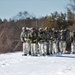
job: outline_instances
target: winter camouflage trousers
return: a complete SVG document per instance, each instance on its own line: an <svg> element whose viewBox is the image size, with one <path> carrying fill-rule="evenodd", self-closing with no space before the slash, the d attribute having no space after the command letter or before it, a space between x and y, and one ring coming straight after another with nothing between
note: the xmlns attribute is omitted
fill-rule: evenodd
<svg viewBox="0 0 75 75"><path fill-rule="evenodd" d="M66 51L66 42L64 41L60 41L59 44L59 48L61 53L65 53Z"/></svg>
<svg viewBox="0 0 75 75"><path fill-rule="evenodd" d="M39 54L42 55L46 55L47 53L47 43L45 42L41 43L38 43L39 47Z"/></svg>
<svg viewBox="0 0 75 75"><path fill-rule="evenodd" d="M72 42L71 45L71 52L72 54L75 53L75 42Z"/></svg>
<svg viewBox="0 0 75 75"><path fill-rule="evenodd" d="M58 53L58 41L54 42L56 41L49 41L49 43L46 42L42 43L38 43L39 45L39 53L42 55L43 54L47 55L48 53L48 55L56 53Z"/></svg>
<svg viewBox="0 0 75 75"><path fill-rule="evenodd" d="M25 54L29 54L30 48L30 43L28 42L24 42L23 45L23 53Z"/></svg>
<svg viewBox="0 0 75 75"><path fill-rule="evenodd" d="M35 43L31 43L31 55L36 56L38 52L38 45Z"/></svg>
<svg viewBox="0 0 75 75"><path fill-rule="evenodd" d="M58 53L58 41L53 41L52 44L52 54L57 53Z"/></svg>
<svg viewBox="0 0 75 75"><path fill-rule="evenodd" d="M49 54L52 54L52 41L49 41L48 50L49 48Z"/></svg>

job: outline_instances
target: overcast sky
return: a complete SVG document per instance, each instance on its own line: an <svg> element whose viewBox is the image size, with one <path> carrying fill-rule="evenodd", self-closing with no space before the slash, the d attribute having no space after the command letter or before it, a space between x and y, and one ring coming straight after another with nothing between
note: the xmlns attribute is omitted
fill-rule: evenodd
<svg viewBox="0 0 75 75"><path fill-rule="evenodd" d="M34 17L39 17L43 16L50 15L50 13L52 13L56 11L60 12L58 13L62 12L66 12L66 7L69 2L70 4L70 0L0 0L0 18L3 19L5 18L8 19L16 15L17 14L21 11L21 12L26 11L27 11L31 14L34 14L36 16Z"/></svg>

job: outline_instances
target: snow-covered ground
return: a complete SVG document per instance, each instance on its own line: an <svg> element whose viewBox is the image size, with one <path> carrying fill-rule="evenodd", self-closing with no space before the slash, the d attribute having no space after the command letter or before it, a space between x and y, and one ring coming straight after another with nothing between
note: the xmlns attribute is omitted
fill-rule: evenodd
<svg viewBox="0 0 75 75"><path fill-rule="evenodd" d="M0 75L75 75L75 55L73 54L64 54L60 55L62 54L57 55L47 56L41 56L37 57L33 56L22 56L22 52L14 52L16 53L12 53L0 54Z"/></svg>

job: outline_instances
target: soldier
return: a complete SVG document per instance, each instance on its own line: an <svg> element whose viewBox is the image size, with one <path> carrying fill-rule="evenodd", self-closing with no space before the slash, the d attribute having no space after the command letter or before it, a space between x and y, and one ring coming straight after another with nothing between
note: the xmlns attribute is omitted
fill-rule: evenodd
<svg viewBox="0 0 75 75"><path fill-rule="evenodd" d="M66 51L66 31L62 30L60 32L60 40L59 45L60 51L61 53L65 53Z"/></svg>
<svg viewBox="0 0 75 75"><path fill-rule="evenodd" d="M28 36L30 40L31 44L31 55L36 56L37 56L38 51L37 44L37 40L38 42L37 38L37 36L38 38L37 33L33 27L31 30L31 31Z"/></svg>
<svg viewBox="0 0 75 75"><path fill-rule="evenodd" d="M42 28L39 28L38 36L38 40L39 50L40 55L41 55L45 56L46 54L46 50L44 48L44 44L46 36Z"/></svg>
<svg viewBox="0 0 75 75"><path fill-rule="evenodd" d="M65 29L66 35L66 53L70 53L71 51L71 42L70 33L69 29Z"/></svg>
<svg viewBox="0 0 75 75"><path fill-rule="evenodd" d="M45 27L45 32L46 38L44 43L46 47L47 55L50 55L51 53L51 33L49 31L48 27Z"/></svg>
<svg viewBox="0 0 75 75"><path fill-rule="evenodd" d="M52 29L49 29L49 36L50 34L49 43L49 55L52 54L52 44L53 46L52 41L52 33L53 33Z"/></svg>
<svg viewBox="0 0 75 75"><path fill-rule="evenodd" d="M73 31L73 36L70 38L72 38L71 45L71 53L74 54L75 52L75 31Z"/></svg>
<svg viewBox="0 0 75 75"><path fill-rule="evenodd" d="M24 54L22 55L27 56L27 54L29 54L30 47L29 44L28 33L26 29L26 27L22 27L22 31L20 37L21 40L23 44L23 52Z"/></svg>
<svg viewBox="0 0 75 75"><path fill-rule="evenodd" d="M57 53L58 53L58 34L56 30L53 30L52 33L52 54Z"/></svg>

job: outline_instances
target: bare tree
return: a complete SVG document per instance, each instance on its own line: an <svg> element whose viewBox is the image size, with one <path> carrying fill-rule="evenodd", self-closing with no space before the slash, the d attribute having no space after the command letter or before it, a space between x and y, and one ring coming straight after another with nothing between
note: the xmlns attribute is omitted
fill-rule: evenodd
<svg viewBox="0 0 75 75"><path fill-rule="evenodd" d="M25 10L23 13L25 20L27 18L28 14L27 10L26 12Z"/></svg>
<svg viewBox="0 0 75 75"><path fill-rule="evenodd" d="M67 6L67 9L72 10L70 11L75 12L75 0L70 0L70 2Z"/></svg>

